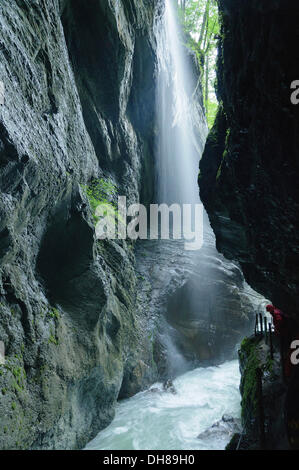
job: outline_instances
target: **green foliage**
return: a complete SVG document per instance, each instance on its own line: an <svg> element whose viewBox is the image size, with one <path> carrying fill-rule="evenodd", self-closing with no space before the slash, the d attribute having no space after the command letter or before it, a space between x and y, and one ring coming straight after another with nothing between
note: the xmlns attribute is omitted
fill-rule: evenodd
<svg viewBox="0 0 299 470"><path fill-rule="evenodd" d="M103 211L103 215L115 220L117 216L117 212L116 207L114 200L117 194L117 188L110 179L101 178L101 179L94 180L88 185L83 185L81 186L86 195L87 196L92 213L95 225L96 225L100 218L96 215L96 211L99 206L102 206Z"/></svg>
<svg viewBox="0 0 299 470"><path fill-rule="evenodd" d="M244 354L248 357L249 356L251 352L255 347L256 342L251 338L245 337L242 341L240 347L240 353Z"/></svg>
<svg viewBox="0 0 299 470"><path fill-rule="evenodd" d="M218 107L218 103L215 93L217 50L218 37L220 33L220 26L217 0L179 0L179 16L183 25L186 36L188 39L187 46L193 50L197 56L200 68L202 72L202 86L204 93L204 101L206 109L207 118L209 129L213 126Z"/></svg>
<svg viewBox="0 0 299 470"><path fill-rule="evenodd" d="M49 316L53 318L56 322L57 321L60 319L60 314L57 308L53 308L53 309L49 311Z"/></svg>
<svg viewBox="0 0 299 470"><path fill-rule="evenodd" d="M111 180L102 178L92 181L89 185L83 186L91 204L94 208L94 204L99 202L110 202L117 193L116 187Z"/></svg>
<svg viewBox="0 0 299 470"><path fill-rule="evenodd" d="M86 194L90 204L91 208L94 213L100 202L103 203L111 204L117 192L116 187L111 180L102 178L100 179L94 180L88 185L81 185L82 188Z"/></svg>
<svg viewBox="0 0 299 470"><path fill-rule="evenodd" d="M216 0L185 0L185 7L180 2L179 14L181 19L184 23L184 30L193 37L198 49L205 53L213 48L215 49L217 45L217 41L214 36L220 33L218 6Z"/></svg>
<svg viewBox="0 0 299 470"><path fill-rule="evenodd" d="M241 400L242 411L241 413L243 425L247 422L247 414L251 409L251 413L255 416L257 413L257 383L256 370L260 365L260 360L258 355L257 346L257 342L255 338L245 338L242 342L240 352L240 356L246 357L246 366L241 383L242 391L242 402Z"/></svg>
<svg viewBox="0 0 299 470"><path fill-rule="evenodd" d="M3 369L10 372L11 376L9 388L17 392L21 393L25 388L27 378L25 370L23 366L23 361L21 355L16 354L15 356L7 359ZM7 390L4 387L2 394L5 389L5 394Z"/></svg>
<svg viewBox="0 0 299 470"><path fill-rule="evenodd" d="M218 110L218 103L210 100L210 98L206 104L206 115L209 129L212 129L213 126L215 121Z"/></svg>
<svg viewBox="0 0 299 470"><path fill-rule="evenodd" d="M269 356L266 363L263 368L264 372L269 372L267 373L273 374L274 372L274 360Z"/></svg>
<svg viewBox="0 0 299 470"><path fill-rule="evenodd" d="M53 334L52 332L49 338L49 344L53 344L57 346L58 345L58 341Z"/></svg>

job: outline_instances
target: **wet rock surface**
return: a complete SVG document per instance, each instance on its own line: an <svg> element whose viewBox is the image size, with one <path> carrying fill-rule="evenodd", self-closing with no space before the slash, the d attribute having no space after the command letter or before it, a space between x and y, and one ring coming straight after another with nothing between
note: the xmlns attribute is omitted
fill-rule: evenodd
<svg viewBox="0 0 299 470"><path fill-rule="evenodd" d="M217 120L209 138L201 164L200 192L217 239L217 247L227 258L239 261L247 281L254 289L272 300L274 304L294 316L298 316L298 274L299 270L298 241L298 136L299 108L291 103L291 83L298 78L298 53L293 47L298 37L299 6L296 2L280 0L272 2L220 0L219 4L222 17L222 30L220 43L218 67L218 97L221 104Z"/></svg>
<svg viewBox="0 0 299 470"><path fill-rule="evenodd" d="M1 42L0 78L5 84L5 103L0 110L0 339L5 343L6 363L0 369L0 449L62 449L81 448L101 429L111 422L119 392L130 395L152 381L151 347L147 335L141 330L135 307L136 291L135 259L132 246L121 242L96 242L92 217L82 185L105 175L113 180L119 192L133 202L138 200L144 173L144 161L147 157L154 113L154 52L153 23L157 2L123 2L36 0L4 1L0 5ZM143 89L147 97L147 114L140 119L135 113L140 103L140 76L144 78ZM151 188L152 182L148 176L144 189ZM149 173L152 164L149 159L147 165Z"/></svg>
<svg viewBox="0 0 299 470"><path fill-rule="evenodd" d="M153 354L163 379L186 370L192 362L199 364L210 364L235 357L237 344L245 334L252 330L255 319L255 313L265 302L264 298L253 291L245 282L240 268L235 264L228 261L216 251L214 235L210 229L206 227L203 247L197 252L184 250L184 241L165 240L155 241L141 241L137 244L136 253L139 288L138 298L144 313L158 328L159 334L155 336Z"/></svg>
<svg viewBox="0 0 299 470"><path fill-rule="evenodd" d="M274 356L271 360L270 352L269 341L259 335L243 339L239 353L239 357L241 377L240 391L242 398L242 425L243 429L242 434L239 439L233 438L228 448L232 450L252 450L264 448L269 450L278 449L289 449L287 434L285 408L287 389L287 385L283 380L279 338L273 337L274 351ZM259 398L258 390L257 367L262 371L261 387L262 391L261 398ZM260 399L262 404L262 409L265 434L265 438L261 440L261 416Z"/></svg>
<svg viewBox="0 0 299 470"><path fill-rule="evenodd" d="M234 418L228 415L223 415L222 419L213 424L210 428L203 432L198 435L198 439L204 440L217 435L218 438L222 436L226 437L228 436L232 436L233 434L237 434L241 432L240 420Z"/></svg>

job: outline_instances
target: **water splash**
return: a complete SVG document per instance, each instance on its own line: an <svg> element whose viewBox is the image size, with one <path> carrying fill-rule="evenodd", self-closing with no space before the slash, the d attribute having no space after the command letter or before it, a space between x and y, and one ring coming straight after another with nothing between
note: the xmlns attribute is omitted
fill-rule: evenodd
<svg viewBox="0 0 299 470"><path fill-rule="evenodd" d="M118 406L115 418L111 425L99 434L85 449L91 450L189 450L224 449L231 437L231 430L223 428L217 429L215 433L211 428L222 416L227 413L237 420L240 416L239 374L238 361L231 361L217 367L201 368L190 371L174 380L174 384L177 394L163 391L162 383L155 384L150 389L122 402Z"/></svg>

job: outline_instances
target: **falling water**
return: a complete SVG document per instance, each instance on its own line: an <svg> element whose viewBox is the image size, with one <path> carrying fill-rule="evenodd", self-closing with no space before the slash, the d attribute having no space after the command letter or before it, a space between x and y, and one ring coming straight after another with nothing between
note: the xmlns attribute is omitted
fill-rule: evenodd
<svg viewBox="0 0 299 470"><path fill-rule="evenodd" d="M198 105L198 97L196 92L197 78L191 72L192 55L188 55L181 41L180 34L171 0L166 0L165 9L165 18L164 27L159 23L157 27L158 47L158 59L159 71L157 89L157 120L160 131L157 144L157 182L158 189L157 193L158 202L167 204L176 203L182 204L187 203L192 204L199 203L197 180L199 156L202 152L208 129L201 109Z"/></svg>
<svg viewBox="0 0 299 470"><path fill-rule="evenodd" d="M197 180L200 157L203 151L208 131L202 103L201 89L198 85L198 70L194 71L195 65L193 56L183 44L183 39L174 8L173 0L165 0L164 21L157 21L156 28L158 68L156 110L156 118L159 131L156 143L156 202L169 204L189 204L194 205L200 203ZM182 364L188 369L185 359L181 356L180 361L172 361L173 356L180 357L176 339L177 332L170 326L172 319L168 312L168 322L164 323L161 334L160 339L167 352L169 375L174 376L182 371ZM183 259L188 259L188 263L194 266L203 264L198 252L185 252L182 243L172 240L172 250L180 253L181 263L184 267ZM211 237L211 230L206 213L204 230L208 233L208 243L214 243L214 236ZM194 230L194 220L192 216L192 224ZM163 241L165 250L167 242Z"/></svg>

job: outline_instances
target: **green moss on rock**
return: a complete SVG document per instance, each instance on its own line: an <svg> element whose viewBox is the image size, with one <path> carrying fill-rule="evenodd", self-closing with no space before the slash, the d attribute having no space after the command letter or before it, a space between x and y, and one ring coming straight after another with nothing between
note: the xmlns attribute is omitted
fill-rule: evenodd
<svg viewBox="0 0 299 470"><path fill-rule="evenodd" d="M240 388L242 396L241 406L242 410L241 414L243 426L248 426L248 421L252 421L252 418L256 417L257 411L257 384L256 371L261 365L258 350L258 338L253 337L251 338L245 338L242 342L240 352L239 350L240 361L243 366L243 371Z"/></svg>

